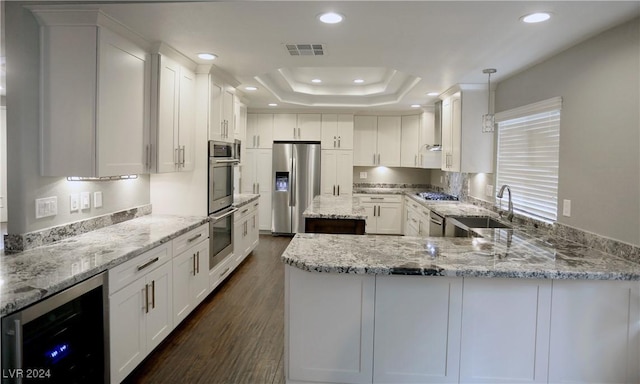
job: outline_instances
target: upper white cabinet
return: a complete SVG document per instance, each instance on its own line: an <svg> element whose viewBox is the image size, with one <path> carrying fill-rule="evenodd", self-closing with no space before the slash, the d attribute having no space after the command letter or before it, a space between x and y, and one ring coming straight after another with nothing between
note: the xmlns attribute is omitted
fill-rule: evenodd
<svg viewBox="0 0 640 384"><path fill-rule="evenodd" d="M353 182L353 159L352 151L348 150L321 150L321 191L322 195L342 196L348 196L352 194Z"/></svg>
<svg viewBox="0 0 640 384"><path fill-rule="evenodd" d="M400 166L401 126L401 116L355 116L354 121L354 166L375 166L379 165L390 166Z"/></svg>
<svg viewBox="0 0 640 384"><path fill-rule="evenodd" d="M427 150L427 145L432 145L436 142L434 138L434 122L432 113L426 112L420 115L412 115L402 116L401 121L401 166L415 168L440 168L440 152L432 152Z"/></svg>
<svg viewBox="0 0 640 384"><path fill-rule="evenodd" d="M210 77L210 105L209 116L210 120L209 125L209 139L228 142L233 142L235 139L234 100L235 94L235 89L211 72Z"/></svg>
<svg viewBox="0 0 640 384"><path fill-rule="evenodd" d="M271 209L272 204L271 200L272 196L272 148L268 149L248 149L245 156L242 160L242 169L241 188L243 193L249 193L260 194L259 201L259 230L271 230L271 220L272 216Z"/></svg>
<svg viewBox="0 0 640 384"><path fill-rule="evenodd" d="M236 95L234 102L234 117L235 139L241 140L244 143L246 139L247 117L247 109L246 105L239 100Z"/></svg>
<svg viewBox="0 0 640 384"><path fill-rule="evenodd" d="M152 158L155 160L155 171L159 173L181 171L192 171L194 167L195 137L195 68L196 64L168 46L161 45L159 52L152 57L152 73L151 132L152 144L150 148Z"/></svg>
<svg viewBox="0 0 640 384"><path fill-rule="evenodd" d="M349 150L353 149L354 115L332 114L322 114L321 121L322 130L321 149L342 149Z"/></svg>
<svg viewBox="0 0 640 384"><path fill-rule="evenodd" d="M42 176L78 176L89 177L112 176L144 173L149 171L151 162L148 141L150 86L150 62L147 43L136 34L98 10L63 10L46 7L32 10L41 26L41 88L40 92L41 126L40 160Z"/></svg>
<svg viewBox="0 0 640 384"><path fill-rule="evenodd" d="M474 85L458 85L445 92L442 97L442 152L441 169L447 171L471 173L493 173L493 153L494 137L493 133L482 133L482 115L487 113L487 92L486 87L482 88Z"/></svg>
<svg viewBox="0 0 640 384"><path fill-rule="evenodd" d="M274 114L273 137L273 141L320 141L322 137L321 130L321 114Z"/></svg>
<svg viewBox="0 0 640 384"><path fill-rule="evenodd" d="M247 118L246 141L242 145L246 148L254 148L271 149L273 144L274 118L274 114L258 114L248 113Z"/></svg>

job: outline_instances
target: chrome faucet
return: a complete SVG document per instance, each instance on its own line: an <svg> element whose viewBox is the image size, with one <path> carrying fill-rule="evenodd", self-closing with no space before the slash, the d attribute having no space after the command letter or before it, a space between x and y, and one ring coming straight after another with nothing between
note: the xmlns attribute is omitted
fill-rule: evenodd
<svg viewBox="0 0 640 384"><path fill-rule="evenodd" d="M503 197L504 190L506 189L508 193L508 209L507 220L512 221L514 216L513 211L513 207L511 191L510 187L508 185L504 184L501 188L497 194L497 198L498 198L502 199ZM503 212L500 212L500 216L502 217Z"/></svg>

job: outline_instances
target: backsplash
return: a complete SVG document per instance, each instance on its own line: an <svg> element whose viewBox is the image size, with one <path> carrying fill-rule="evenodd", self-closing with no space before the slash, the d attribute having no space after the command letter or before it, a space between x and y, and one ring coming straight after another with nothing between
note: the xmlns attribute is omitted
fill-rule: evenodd
<svg viewBox="0 0 640 384"><path fill-rule="evenodd" d="M67 238L75 236L112 225L146 215L151 214L152 210L151 204L141 206L79 221L52 227L37 231L21 234L7 234L4 238L5 248L4 250L6 254L19 252L45 245Z"/></svg>

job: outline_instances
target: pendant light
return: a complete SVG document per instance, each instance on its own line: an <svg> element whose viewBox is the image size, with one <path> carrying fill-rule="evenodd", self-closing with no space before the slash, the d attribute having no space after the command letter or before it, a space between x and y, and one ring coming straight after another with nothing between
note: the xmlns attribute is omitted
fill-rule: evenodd
<svg viewBox="0 0 640 384"><path fill-rule="evenodd" d="M498 71L493 68L483 69L483 73L488 75L488 107L487 114L482 116L482 133L489 133L494 132L495 128L495 116L492 112L491 105L491 86L490 80L491 74L495 73Z"/></svg>

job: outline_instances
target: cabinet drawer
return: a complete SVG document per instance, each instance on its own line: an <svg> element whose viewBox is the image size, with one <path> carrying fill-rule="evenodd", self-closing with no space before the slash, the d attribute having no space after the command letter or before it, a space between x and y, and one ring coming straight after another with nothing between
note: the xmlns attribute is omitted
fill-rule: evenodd
<svg viewBox="0 0 640 384"><path fill-rule="evenodd" d="M209 238L209 224L204 224L178 237L173 240L173 254L178 255L185 251L191 247Z"/></svg>
<svg viewBox="0 0 640 384"><path fill-rule="evenodd" d="M258 206L258 202L252 202L254 203L247 204L237 209L239 210L234 214L234 223L237 223L243 220L248 216L252 214L257 208Z"/></svg>
<svg viewBox="0 0 640 384"><path fill-rule="evenodd" d="M402 203L402 195L358 195L361 203Z"/></svg>
<svg viewBox="0 0 640 384"><path fill-rule="evenodd" d="M109 292L110 295L131 283L147 273L154 270L171 259L172 255L171 243L169 242L152 249L132 259L109 270L108 274Z"/></svg>

